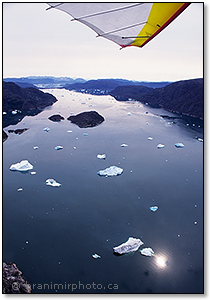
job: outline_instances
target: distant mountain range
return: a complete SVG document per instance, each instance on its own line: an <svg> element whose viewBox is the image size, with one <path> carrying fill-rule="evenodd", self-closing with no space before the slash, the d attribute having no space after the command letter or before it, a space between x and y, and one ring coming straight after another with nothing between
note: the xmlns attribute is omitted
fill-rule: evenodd
<svg viewBox="0 0 210 300"><path fill-rule="evenodd" d="M6 82L13 82L22 87L27 87L32 85L33 86L39 88L61 88L65 86L67 84L78 83L76 82L83 83L87 81L81 78L74 79L69 77L64 77L44 76L27 76L29 77L25 77L17 78L16 77L10 78L4 78L3 80Z"/></svg>
<svg viewBox="0 0 210 300"><path fill-rule="evenodd" d="M143 103L147 103L154 107L160 107L169 111L196 117L203 119L203 80L202 78L172 82L152 82L134 81L122 79L107 79L89 80L87 81L81 78L74 79L69 77L38 76L37 76L28 76L30 77L14 78L5 78L4 81L11 82L11 81L22 87L34 86L38 93L38 88L63 88L89 94L98 95L111 95L119 101L135 100Z"/></svg>
<svg viewBox="0 0 210 300"><path fill-rule="evenodd" d="M25 87L33 85L35 87L44 89L47 88L65 88L69 90L75 90L76 92L80 92L94 94L106 94L118 86L135 85L141 85L153 88L164 87L172 82L151 82L135 81L123 79L110 79L86 80L79 78L74 79L69 77L64 77L42 76L28 76L30 77L12 78L4 78L3 80L6 82L13 82L22 87Z"/></svg>

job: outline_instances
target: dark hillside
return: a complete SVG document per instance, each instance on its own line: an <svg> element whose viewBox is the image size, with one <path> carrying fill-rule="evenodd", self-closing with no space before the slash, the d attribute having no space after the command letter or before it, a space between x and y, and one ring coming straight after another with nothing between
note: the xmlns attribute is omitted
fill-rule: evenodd
<svg viewBox="0 0 210 300"><path fill-rule="evenodd" d="M152 106L161 107L169 111L192 116L197 117L203 119L203 101L204 103L203 94L203 79L193 79L191 80L187 80L175 82L168 85L162 88L156 88L144 93L138 90L140 88L135 86L131 87L119 87L114 90L110 93L113 96L118 100L128 100L128 98L134 99L143 103L147 103Z"/></svg>
<svg viewBox="0 0 210 300"><path fill-rule="evenodd" d="M30 87L26 88L22 88L14 83L10 82L3 82L3 112L7 114L3 114L3 127L7 126L10 124L15 124L26 115L33 115L38 113L48 106L51 105L58 100L52 95L41 91L36 88ZM11 113L15 111L17 113Z"/></svg>

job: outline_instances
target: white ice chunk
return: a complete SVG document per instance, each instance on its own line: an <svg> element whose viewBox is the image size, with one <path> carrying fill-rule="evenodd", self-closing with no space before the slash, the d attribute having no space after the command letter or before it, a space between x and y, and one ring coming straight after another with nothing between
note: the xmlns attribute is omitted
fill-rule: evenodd
<svg viewBox="0 0 210 300"><path fill-rule="evenodd" d="M145 248L141 250L139 250L141 254L146 256L150 256L154 255L154 252L152 248Z"/></svg>
<svg viewBox="0 0 210 300"><path fill-rule="evenodd" d="M63 149L63 146L57 146L56 145L55 150L59 150Z"/></svg>
<svg viewBox="0 0 210 300"><path fill-rule="evenodd" d="M184 146L184 144L182 143L177 143L176 142L175 147L179 148L183 148Z"/></svg>
<svg viewBox="0 0 210 300"><path fill-rule="evenodd" d="M40 148L38 146L34 146L33 149L35 150Z"/></svg>
<svg viewBox="0 0 210 300"><path fill-rule="evenodd" d="M202 138L198 138L199 143L200 142L203 142L203 139Z"/></svg>
<svg viewBox="0 0 210 300"><path fill-rule="evenodd" d="M61 184L57 182L53 179L47 179L46 181L46 185L49 185L55 187L60 187L61 185Z"/></svg>
<svg viewBox="0 0 210 300"><path fill-rule="evenodd" d="M68 130L67 133L72 133L73 131L72 130Z"/></svg>
<svg viewBox="0 0 210 300"><path fill-rule="evenodd" d="M129 112L126 114L129 116L131 116L131 113Z"/></svg>
<svg viewBox="0 0 210 300"><path fill-rule="evenodd" d="M18 188L17 191L20 192L18 191L23 191L23 188Z"/></svg>
<svg viewBox="0 0 210 300"><path fill-rule="evenodd" d="M151 211L155 212L158 208L158 206L151 206L150 209Z"/></svg>
<svg viewBox="0 0 210 300"><path fill-rule="evenodd" d="M13 171L18 171L23 172L33 169L33 165L32 165L27 161L29 160L22 160L20 163L12 164L9 169Z"/></svg>
<svg viewBox="0 0 210 300"><path fill-rule="evenodd" d="M152 137L148 137L148 140L153 140L153 138Z"/></svg>
<svg viewBox="0 0 210 300"><path fill-rule="evenodd" d="M122 174L123 170L124 169L114 166L110 166L110 167L103 170L100 170L97 174L101 176L116 176Z"/></svg>
<svg viewBox="0 0 210 300"><path fill-rule="evenodd" d="M51 128L47 127L43 129L44 131L49 132L51 130L49 129Z"/></svg>
<svg viewBox="0 0 210 300"><path fill-rule="evenodd" d="M128 145L124 143L120 145L122 146L120 147L127 147Z"/></svg>
<svg viewBox="0 0 210 300"><path fill-rule="evenodd" d="M118 254L122 254L131 252L136 251L137 251L142 244L144 244L141 240L137 238L129 237L129 239L124 243L118 246L113 248L113 251Z"/></svg>
<svg viewBox="0 0 210 300"><path fill-rule="evenodd" d="M95 259L101 258L101 256L97 254L93 254L92 257Z"/></svg>
<svg viewBox="0 0 210 300"><path fill-rule="evenodd" d="M34 171L29 173L32 175L35 175L37 173Z"/></svg>
<svg viewBox="0 0 210 300"><path fill-rule="evenodd" d="M18 113L17 112L19 111L16 110L12 111L13 116L14 115Z"/></svg>
<svg viewBox="0 0 210 300"><path fill-rule="evenodd" d="M158 144L157 147L159 149L164 148L166 146L162 144Z"/></svg>
<svg viewBox="0 0 210 300"><path fill-rule="evenodd" d="M97 157L99 159L106 159L106 154L98 154Z"/></svg>

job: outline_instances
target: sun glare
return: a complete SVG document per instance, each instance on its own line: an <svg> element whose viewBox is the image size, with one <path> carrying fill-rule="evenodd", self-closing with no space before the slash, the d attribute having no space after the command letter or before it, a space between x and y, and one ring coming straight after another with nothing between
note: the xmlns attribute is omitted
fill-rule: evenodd
<svg viewBox="0 0 210 300"><path fill-rule="evenodd" d="M166 262L164 257L162 256L158 256L156 259L156 260L158 267L162 268L166 267Z"/></svg>

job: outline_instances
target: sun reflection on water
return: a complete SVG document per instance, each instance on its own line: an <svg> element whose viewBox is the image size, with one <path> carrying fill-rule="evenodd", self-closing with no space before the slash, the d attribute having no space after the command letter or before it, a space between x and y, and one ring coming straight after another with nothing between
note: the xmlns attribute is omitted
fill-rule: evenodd
<svg viewBox="0 0 210 300"><path fill-rule="evenodd" d="M156 257L156 263L158 267L163 269L164 268L167 266L167 262L166 257L159 255L157 256Z"/></svg>

